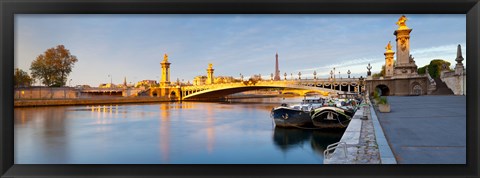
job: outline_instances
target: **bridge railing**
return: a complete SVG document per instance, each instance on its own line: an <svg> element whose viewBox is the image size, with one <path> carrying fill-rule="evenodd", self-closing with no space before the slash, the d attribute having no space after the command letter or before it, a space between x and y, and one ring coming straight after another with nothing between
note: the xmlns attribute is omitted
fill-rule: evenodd
<svg viewBox="0 0 480 178"><path fill-rule="evenodd" d="M250 85L274 86L275 85L285 86L287 84L297 85L308 84L323 84L327 83L329 85L334 82L337 83L342 84L354 84L354 85L358 84L358 79L347 78L345 79L337 79L333 81L326 79L305 79L297 80L299 79L293 80L282 80L278 81L270 80L263 80L257 81L251 84L246 83L242 82L222 83L214 84L196 85L192 86L184 86L181 88L188 90L210 89L217 88L232 87Z"/></svg>

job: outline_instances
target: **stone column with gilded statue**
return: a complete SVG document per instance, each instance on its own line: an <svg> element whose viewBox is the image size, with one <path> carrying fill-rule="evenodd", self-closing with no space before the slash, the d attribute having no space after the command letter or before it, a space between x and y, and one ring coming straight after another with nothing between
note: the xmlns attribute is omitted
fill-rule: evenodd
<svg viewBox="0 0 480 178"><path fill-rule="evenodd" d="M417 67L415 63L414 59L410 54L410 34L412 30L406 24L407 19L405 15L402 15L397 22L398 28L394 33L396 37L396 61L394 73L395 77L403 78L408 77L412 75L417 75Z"/></svg>
<svg viewBox="0 0 480 178"><path fill-rule="evenodd" d="M208 68L207 69L207 79L206 84L214 84L214 77L213 72L214 74L213 64L210 63Z"/></svg>
<svg viewBox="0 0 480 178"><path fill-rule="evenodd" d="M170 64L172 64L168 62L168 55L166 54L164 54L164 59L161 63L162 74L161 76L160 83L160 87L166 87L170 85Z"/></svg>
<svg viewBox="0 0 480 178"><path fill-rule="evenodd" d="M394 71L394 65L393 67L394 60L394 56L395 52L392 49L392 47L390 41L389 42L386 47L386 52L384 53L385 57L385 78L389 78L393 77Z"/></svg>

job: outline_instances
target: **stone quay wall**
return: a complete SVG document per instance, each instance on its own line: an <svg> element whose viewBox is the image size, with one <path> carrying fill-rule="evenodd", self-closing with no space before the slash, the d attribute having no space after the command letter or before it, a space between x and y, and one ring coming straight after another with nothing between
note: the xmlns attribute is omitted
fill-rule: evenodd
<svg viewBox="0 0 480 178"><path fill-rule="evenodd" d="M350 122L340 141L344 143L337 146L330 157L324 159L324 164L397 164L390 147L387 142L381 127L376 116L374 107L370 105L371 106L365 108L363 107L359 108ZM363 120L362 118L365 111L369 119ZM371 103L367 97L366 103Z"/></svg>
<svg viewBox="0 0 480 178"><path fill-rule="evenodd" d="M81 95L77 89L69 87L60 87L56 88L48 87L31 87L29 88L16 88L14 91L14 99L72 99L77 98Z"/></svg>
<svg viewBox="0 0 480 178"><path fill-rule="evenodd" d="M35 99L30 100L24 99L26 100L14 100L14 107L29 107L50 106L76 105L85 105L108 104L117 104L140 103L164 102L172 101L176 101L169 98L161 97L113 97L107 98L88 98L66 99L41 99L33 100Z"/></svg>

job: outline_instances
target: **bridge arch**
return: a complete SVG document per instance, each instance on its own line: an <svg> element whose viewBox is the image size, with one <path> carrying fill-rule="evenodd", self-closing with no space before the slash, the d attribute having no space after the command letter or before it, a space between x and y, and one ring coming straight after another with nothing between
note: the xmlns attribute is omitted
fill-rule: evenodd
<svg viewBox="0 0 480 178"><path fill-rule="evenodd" d="M169 95L169 98L172 99L178 98L180 97L176 95L178 94L174 91L171 91Z"/></svg>
<svg viewBox="0 0 480 178"><path fill-rule="evenodd" d="M390 94L390 90L388 86L384 84L380 84L376 86L375 89L377 91L378 91L380 96L389 96Z"/></svg>
<svg viewBox="0 0 480 178"><path fill-rule="evenodd" d="M305 90L299 93L306 94L307 91L314 91L323 95L327 94L333 94L338 93L338 90L340 90L352 92L351 87L354 87L358 82L354 79L345 79L346 81L334 81L312 80L278 81L257 81L253 82L249 81L229 83L224 83L204 85L185 86L181 87L181 94L182 92L181 100L202 100L219 99L223 98L228 95L241 92L253 90L264 89L282 89Z"/></svg>

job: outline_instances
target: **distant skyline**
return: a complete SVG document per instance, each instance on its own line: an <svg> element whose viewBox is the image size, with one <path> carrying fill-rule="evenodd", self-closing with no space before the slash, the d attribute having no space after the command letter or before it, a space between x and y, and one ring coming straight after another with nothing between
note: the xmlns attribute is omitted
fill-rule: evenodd
<svg viewBox="0 0 480 178"><path fill-rule="evenodd" d="M171 64L171 81L181 80L192 82L195 76L205 75L209 63L213 63L214 75L240 77L240 72L246 78L258 74L270 79L270 73L275 74L275 53L279 54L279 68L282 80L285 71L289 80L291 72L296 78L299 71L303 77L313 78L314 69L319 77L324 78L329 76L329 72L335 67L337 77L340 70L342 78L347 77L347 69L352 72L351 77L366 77L366 64L371 63L373 73L379 72L384 62L385 47L389 41L395 46L395 37L393 33L397 28L396 22L402 14L372 15L260 15L253 14L247 15L234 14L228 15L174 15L170 14L148 15L38 15L20 14L15 16L15 66L31 74L29 68L32 61L49 48L62 44L79 59L67 81L72 80L71 85L87 84L95 87L102 83L109 83L111 74L113 83L122 84L125 76L132 84L141 80L159 80L161 74L160 63L163 59L163 55L167 53ZM412 29L410 40L410 50L419 68L427 64L433 59L444 59L455 65L457 45L462 45L463 62L466 66L466 19L464 14L446 14L418 15L404 14L408 17L407 26Z"/></svg>

